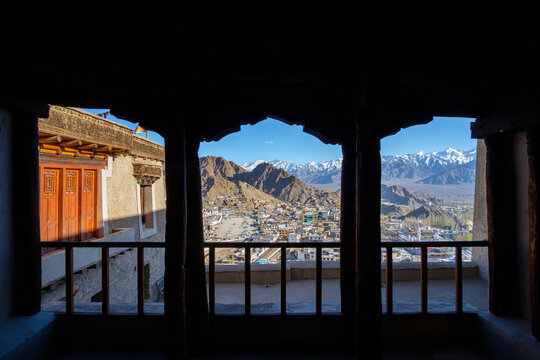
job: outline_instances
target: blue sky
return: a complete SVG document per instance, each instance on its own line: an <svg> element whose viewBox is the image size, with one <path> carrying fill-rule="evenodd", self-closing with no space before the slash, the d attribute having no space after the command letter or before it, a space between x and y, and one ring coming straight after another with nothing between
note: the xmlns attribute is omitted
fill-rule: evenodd
<svg viewBox="0 0 540 360"><path fill-rule="evenodd" d="M342 157L341 147L337 145L326 145L313 136L303 132L301 126L289 125L275 119L268 119L253 125L246 125L241 127L241 131L229 135L216 142L201 142L199 156L205 156L209 155L220 156L239 164L259 160L265 160L269 161L277 159L300 163L337 159ZM381 155L393 155L410 153L439 151L450 147L461 150L470 150L476 146L476 139L470 139L470 123L475 119L465 118L436 117L429 124L412 126L404 129L394 135L381 139ZM138 124L116 118L109 114L108 120L115 121L134 129ZM163 138L155 132L149 132L149 139L158 143L165 144ZM107 109L82 109L92 113L103 113Z"/></svg>
<svg viewBox="0 0 540 360"><path fill-rule="evenodd" d="M241 127L241 131L229 135L216 142L204 142L200 144L199 156L205 156L209 155L222 156L239 164L257 160L265 160L269 161L277 159L300 163L304 163L312 161L332 160L342 157L341 147L337 145L326 145L313 136L302 131L302 126L288 125L280 121L272 119L268 119L253 125L246 125Z"/></svg>
<svg viewBox="0 0 540 360"><path fill-rule="evenodd" d="M396 134L385 138L381 140L381 155L392 155L414 153L422 151L426 153L445 149L449 147L460 150L469 150L476 147L476 139L471 139L470 123L475 120L471 118L443 117L434 117L433 121L427 124L413 126L403 129Z"/></svg>
<svg viewBox="0 0 540 360"><path fill-rule="evenodd" d="M199 156L213 155L222 156L239 164L261 159L270 161L276 159L284 160L299 163L314 161L332 160L342 157L341 147L337 145L328 145L324 144L314 137L303 132L301 126L291 126L270 118L255 125L242 126L241 131L227 136L217 142L209 142L201 143ZM476 147L476 139L470 139L470 123L475 119L465 118L452 118L438 117L428 124L413 126L402 130L394 135L381 140L381 155L388 155L438 151L450 147L461 150L469 150Z"/></svg>

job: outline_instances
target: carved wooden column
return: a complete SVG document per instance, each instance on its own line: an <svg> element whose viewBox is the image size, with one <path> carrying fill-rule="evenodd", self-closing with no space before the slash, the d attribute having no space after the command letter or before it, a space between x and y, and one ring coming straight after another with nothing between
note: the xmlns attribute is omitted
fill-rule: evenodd
<svg viewBox="0 0 540 360"><path fill-rule="evenodd" d="M382 327L381 291L380 286L381 263L380 210L380 194L381 174L380 141L377 135L366 133L358 133L356 141L356 259L356 353L358 358L367 359L382 359L381 339Z"/></svg>
<svg viewBox="0 0 540 360"><path fill-rule="evenodd" d="M489 311L495 315L500 316L512 315L518 308L516 301L517 288L515 279L517 278L517 269L515 249L516 236L515 231L515 188L513 172L513 133L497 133L486 137L486 188L488 235L489 247L488 251L489 259Z"/></svg>
<svg viewBox="0 0 540 360"><path fill-rule="evenodd" d="M351 349L354 342L354 335L355 293L355 276L356 248L355 244L356 222L356 200L355 196L356 190L356 142L354 136L349 136L342 144L343 159L342 166L341 189L341 208L340 215L341 233L340 237L341 243L341 309L347 328L346 333L351 335L350 339Z"/></svg>
<svg viewBox="0 0 540 360"><path fill-rule="evenodd" d="M166 199L166 226L165 277L165 316L168 332L167 359L184 359L186 355L186 338L185 285L186 235L186 196L187 192L186 181L186 151L185 132L182 124L174 133L166 134L165 139Z"/></svg>
<svg viewBox="0 0 540 360"><path fill-rule="evenodd" d="M539 195L540 189L540 126L533 126L526 129L527 143L527 148L529 164L529 276L530 290L531 312L531 334L538 340L540 340L540 199Z"/></svg>
<svg viewBox="0 0 540 360"><path fill-rule="evenodd" d="M14 290L15 296L15 313L22 315L31 315L40 311L41 288L41 260L39 206L39 164L38 141L38 117L48 117L48 105L30 109L18 106L14 107L9 106L8 111L12 117L11 128L11 147L18 150L11 152L12 195L12 217L16 234L14 234L14 262L15 268L14 273L16 286Z"/></svg>
<svg viewBox="0 0 540 360"><path fill-rule="evenodd" d="M205 352L208 336L208 306L206 290L206 281L204 259L203 227L202 218L202 202L200 168L198 153L199 145L198 139L188 134L186 145L187 212L186 285L187 333L188 351L189 356Z"/></svg>

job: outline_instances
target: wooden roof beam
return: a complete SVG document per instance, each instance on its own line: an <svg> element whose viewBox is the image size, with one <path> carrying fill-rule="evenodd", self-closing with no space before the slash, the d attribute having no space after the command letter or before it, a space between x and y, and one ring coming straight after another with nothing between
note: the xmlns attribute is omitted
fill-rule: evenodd
<svg viewBox="0 0 540 360"><path fill-rule="evenodd" d="M112 152L112 146L103 146L101 147L97 147L95 150L95 151L100 152Z"/></svg>
<svg viewBox="0 0 540 360"><path fill-rule="evenodd" d="M82 141L80 140L70 140L68 141L64 141L60 143L60 146L65 146L69 147L76 146L80 146L82 145Z"/></svg>
<svg viewBox="0 0 540 360"><path fill-rule="evenodd" d="M79 149L86 150L97 149L98 147L98 145L94 143L93 143L91 144L90 144L78 146Z"/></svg>
<svg viewBox="0 0 540 360"><path fill-rule="evenodd" d="M54 136L45 136L39 137L39 143L60 143L62 140L61 136L56 135Z"/></svg>

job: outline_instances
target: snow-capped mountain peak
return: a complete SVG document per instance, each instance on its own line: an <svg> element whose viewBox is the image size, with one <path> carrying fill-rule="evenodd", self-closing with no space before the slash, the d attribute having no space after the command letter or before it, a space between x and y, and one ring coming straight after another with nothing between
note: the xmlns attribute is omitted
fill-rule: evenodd
<svg viewBox="0 0 540 360"><path fill-rule="evenodd" d="M422 179L469 163L476 160L476 148L466 151L449 148L444 150L427 153L421 152L414 154L392 155L381 156L382 176L384 180L388 180L397 178L410 179Z"/></svg>
<svg viewBox="0 0 540 360"><path fill-rule="evenodd" d="M381 156L382 180L403 179L419 180L468 164L476 160L476 148L466 151L456 149L450 148L439 151L435 151L428 153L421 151L414 154L388 155ZM308 184L323 188L334 190L339 189L340 185L342 163L343 159L339 159L301 164L280 160L275 160L269 161L259 160L243 164L242 167L249 171L253 170L260 163L267 162L296 176L303 181Z"/></svg>
<svg viewBox="0 0 540 360"><path fill-rule="evenodd" d="M262 160L257 160L253 162L244 163L244 164L240 166L243 167L245 169L249 171L251 171L256 168L259 164L267 162L268 161Z"/></svg>

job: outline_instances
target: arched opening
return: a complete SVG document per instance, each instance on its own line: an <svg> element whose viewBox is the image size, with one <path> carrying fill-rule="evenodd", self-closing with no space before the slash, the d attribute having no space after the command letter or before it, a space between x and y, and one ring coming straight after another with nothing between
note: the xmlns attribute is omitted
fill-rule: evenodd
<svg viewBox="0 0 540 360"><path fill-rule="evenodd" d="M435 117L430 123L407 128L381 141L381 221L383 285L382 289L383 311L390 313L413 312L454 312L488 310L488 274L487 247L471 245L474 240L487 240L485 164L485 147L482 140L471 139L470 123L475 119ZM391 249L392 263L388 264Z"/></svg>
<svg viewBox="0 0 540 360"><path fill-rule="evenodd" d="M340 146L323 144L317 139L303 132L301 127L286 124L271 117L256 124L243 126L241 130L213 142L202 142L199 149L203 211L203 221L210 313L220 314L267 313L339 313L341 309L340 274L340 195L342 154ZM234 245L225 248L227 242Z"/></svg>

